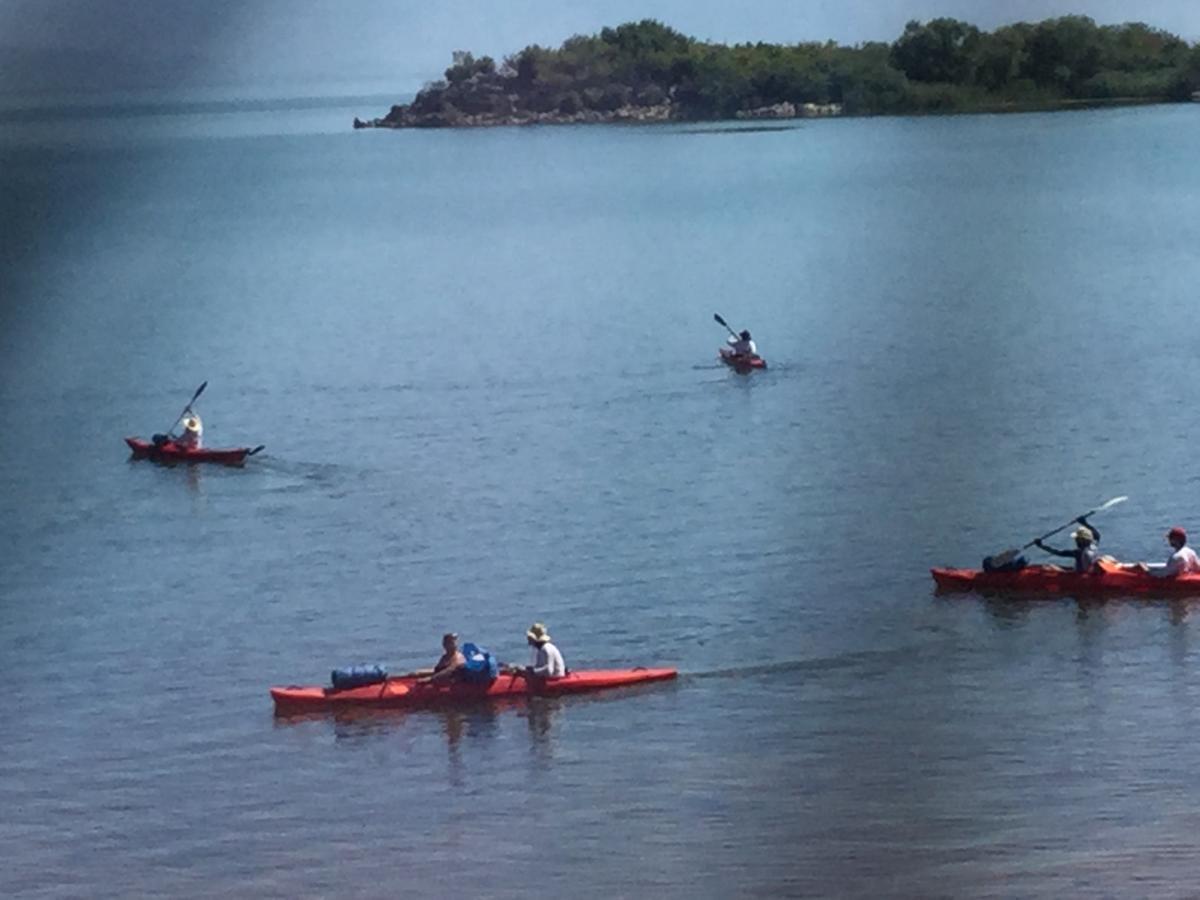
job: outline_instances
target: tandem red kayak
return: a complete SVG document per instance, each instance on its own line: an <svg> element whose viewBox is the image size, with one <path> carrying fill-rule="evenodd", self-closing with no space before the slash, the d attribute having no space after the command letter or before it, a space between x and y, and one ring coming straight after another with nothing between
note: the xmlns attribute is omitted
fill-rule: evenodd
<svg viewBox="0 0 1200 900"><path fill-rule="evenodd" d="M729 350L722 348L719 352L721 360L727 365L739 372L748 372L755 369L767 369L767 364L764 358L755 354L736 354Z"/></svg>
<svg viewBox="0 0 1200 900"><path fill-rule="evenodd" d="M290 686L269 688L277 713L297 713L365 707L401 708L428 708L449 707L497 699L536 696L558 696L616 688L677 678L677 670L672 668L636 668L624 670L575 671L556 679L528 679L520 675L502 674L490 683L425 683L414 675L395 676L379 683L339 690L323 686Z"/></svg>
<svg viewBox="0 0 1200 900"><path fill-rule="evenodd" d="M241 465L248 456L252 456L263 449L263 444L253 449L245 448L212 449L208 448L193 449L177 445L170 441L157 445L152 442L128 436L125 440L130 449L134 458L144 458L162 461L195 463L200 462L209 462L230 465Z"/></svg>
<svg viewBox="0 0 1200 900"><path fill-rule="evenodd" d="M1080 573L1048 566L1031 565L1021 569L1006 571L985 571L969 569L933 568L931 573L939 590L950 591L997 590L1043 594L1056 596L1086 594L1175 595L1200 594L1200 575L1187 574L1170 577L1159 577L1127 569L1111 563L1100 562L1101 571L1094 573Z"/></svg>

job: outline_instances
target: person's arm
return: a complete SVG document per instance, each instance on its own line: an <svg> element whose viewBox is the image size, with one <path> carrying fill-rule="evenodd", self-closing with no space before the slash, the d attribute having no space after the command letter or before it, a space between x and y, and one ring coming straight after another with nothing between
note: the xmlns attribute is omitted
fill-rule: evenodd
<svg viewBox="0 0 1200 900"><path fill-rule="evenodd" d="M465 666L465 658L459 652L449 663L439 670L437 670L430 676L423 680L429 683L437 683L450 680Z"/></svg>
<svg viewBox="0 0 1200 900"><path fill-rule="evenodd" d="M1067 558L1077 559L1077 551L1069 551L1059 550L1043 543L1040 539L1035 541L1035 544L1038 548L1051 555Z"/></svg>
<svg viewBox="0 0 1200 900"><path fill-rule="evenodd" d="M1162 577L1173 577L1179 574L1183 568L1183 562L1178 553L1173 553L1165 564L1150 567L1150 574Z"/></svg>
<svg viewBox="0 0 1200 900"><path fill-rule="evenodd" d="M537 651L537 657L534 665L529 670L532 674L544 677L548 675L550 667L550 662L549 655L543 647L539 647Z"/></svg>

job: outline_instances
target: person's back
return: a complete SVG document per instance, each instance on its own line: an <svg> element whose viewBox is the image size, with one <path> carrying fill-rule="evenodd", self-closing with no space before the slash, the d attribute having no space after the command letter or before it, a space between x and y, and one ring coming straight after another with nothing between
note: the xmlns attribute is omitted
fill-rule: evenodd
<svg viewBox="0 0 1200 900"><path fill-rule="evenodd" d="M1168 578L1188 574L1200 574L1200 558L1187 544L1187 534L1183 528L1177 526L1172 528L1165 534L1172 551L1165 564L1155 564L1137 563L1131 564L1130 568L1155 576Z"/></svg>
<svg viewBox="0 0 1200 900"><path fill-rule="evenodd" d="M566 672L565 662L561 653L552 642L545 626L541 623L535 623L527 633L527 641L532 647L532 664L527 670L530 675L546 678L559 678L565 676Z"/></svg>
<svg viewBox="0 0 1200 900"><path fill-rule="evenodd" d="M1174 551L1168 559L1163 573L1169 576L1200 573L1200 558L1193 549L1185 544Z"/></svg>
<svg viewBox="0 0 1200 900"><path fill-rule="evenodd" d="M731 338L727 339L733 353L737 355L757 355L756 345L747 330L743 330L737 339Z"/></svg>
<svg viewBox="0 0 1200 900"><path fill-rule="evenodd" d="M199 416L194 413L184 420L184 430L182 435L174 441L177 445L186 449L201 449L202 443L203 424Z"/></svg>

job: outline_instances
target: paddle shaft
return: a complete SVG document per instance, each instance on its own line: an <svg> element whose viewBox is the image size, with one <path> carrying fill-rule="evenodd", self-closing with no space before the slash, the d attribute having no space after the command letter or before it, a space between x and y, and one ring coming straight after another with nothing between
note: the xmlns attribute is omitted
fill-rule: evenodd
<svg viewBox="0 0 1200 900"><path fill-rule="evenodd" d="M199 386L186 406L173 423L168 430L167 435L170 436L173 432L174 428L192 408L192 405L198 398L205 389L207 385L207 380Z"/></svg>
<svg viewBox="0 0 1200 900"><path fill-rule="evenodd" d="M1076 523L1081 519L1085 519L1099 512L1106 510L1127 500L1127 496L1119 496L1112 499L1103 504L1036 538L1025 544L1019 549L1012 548L988 558L993 564L998 565L1006 564L1018 556L1021 551L1034 546L1039 542L1058 533Z"/></svg>
<svg viewBox="0 0 1200 900"><path fill-rule="evenodd" d="M1027 549L1037 544L1037 543L1062 531L1074 524L1078 523L1080 519L1085 519L1099 512L1114 506L1128 498L1124 497L1117 497L1096 508L1092 509L1085 513L1025 544L1021 549Z"/></svg>

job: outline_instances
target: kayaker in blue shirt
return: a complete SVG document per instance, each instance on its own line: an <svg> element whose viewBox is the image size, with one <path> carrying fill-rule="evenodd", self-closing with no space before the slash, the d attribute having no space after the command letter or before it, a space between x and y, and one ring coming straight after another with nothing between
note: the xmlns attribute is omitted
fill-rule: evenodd
<svg viewBox="0 0 1200 900"><path fill-rule="evenodd" d="M731 346L731 350L735 355L744 356L757 356L757 351L756 346L748 330L742 330L737 340L732 337L726 339Z"/></svg>
<svg viewBox="0 0 1200 900"><path fill-rule="evenodd" d="M1081 526L1072 533L1076 546L1074 550L1059 550L1047 545L1039 538L1034 544L1040 549L1049 554L1074 560L1074 571L1078 573L1091 573L1101 556L1097 546L1100 536L1099 531L1087 521L1083 515L1075 520Z"/></svg>

